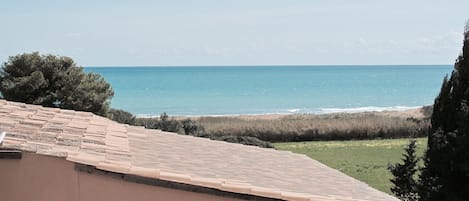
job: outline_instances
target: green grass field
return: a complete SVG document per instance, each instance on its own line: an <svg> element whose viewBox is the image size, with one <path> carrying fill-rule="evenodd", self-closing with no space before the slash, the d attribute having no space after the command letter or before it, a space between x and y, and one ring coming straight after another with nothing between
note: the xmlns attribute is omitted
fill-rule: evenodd
<svg viewBox="0 0 469 201"><path fill-rule="evenodd" d="M409 139L389 139L385 140L376 140L332 141L294 142L296 143L275 143L274 145L277 149L284 150L288 150L297 153L304 154L346 174L364 182L377 189L387 193L391 194L390 190L391 184L389 180L392 176L387 169L388 163L393 163L400 162L405 146L409 143ZM417 152L418 156L422 156L426 146L427 138L417 138Z"/></svg>

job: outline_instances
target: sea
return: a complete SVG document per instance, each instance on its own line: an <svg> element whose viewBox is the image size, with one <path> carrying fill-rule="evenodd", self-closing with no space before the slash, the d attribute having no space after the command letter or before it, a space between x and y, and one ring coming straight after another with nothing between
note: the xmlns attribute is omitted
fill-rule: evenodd
<svg viewBox="0 0 469 201"><path fill-rule="evenodd" d="M353 112L395 110L405 110L433 104L435 98L438 94L444 76L451 73L453 65L392 65L321 66L191 66L165 67L161 66L153 67L149 66L105 67L85 67L85 71L97 73L103 76L105 80L111 84L115 94L110 103L113 108L123 109L141 117L158 116L164 112L171 116L206 116L231 115L286 114Z"/></svg>

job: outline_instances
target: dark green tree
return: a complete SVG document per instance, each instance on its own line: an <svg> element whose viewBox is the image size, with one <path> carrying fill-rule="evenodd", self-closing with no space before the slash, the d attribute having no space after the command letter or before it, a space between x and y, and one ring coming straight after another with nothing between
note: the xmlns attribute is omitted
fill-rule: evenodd
<svg viewBox="0 0 469 201"><path fill-rule="evenodd" d="M419 193L422 201L469 201L469 101L469 23L465 26L463 51L456 61L453 72L449 78L445 77L439 94L435 101L433 113L431 121L431 131L428 137L428 147L424 157L424 167L421 171Z"/></svg>
<svg viewBox="0 0 469 201"><path fill-rule="evenodd" d="M96 114L104 116L109 108L109 103L114 94L111 87L100 75L91 73L85 73L82 67L77 66L71 58L67 57L51 55L41 55L37 52L32 52L9 57L8 61L3 64L0 70L0 90L3 98L7 100L27 103L41 105L48 107L53 107L92 112Z"/></svg>
<svg viewBox="0 0 469 201"><path fill-rule="evenodd" d="M405 153L403 154L402 163L398 163L393 165L389 165L388 168L393 175L391 181L394 185L391 190L398 198L404 201L418 201L417 184L416 177L416 173L418 169L417 164L419 160L416 155L416 141L412 139L405 149Z"/></svg>

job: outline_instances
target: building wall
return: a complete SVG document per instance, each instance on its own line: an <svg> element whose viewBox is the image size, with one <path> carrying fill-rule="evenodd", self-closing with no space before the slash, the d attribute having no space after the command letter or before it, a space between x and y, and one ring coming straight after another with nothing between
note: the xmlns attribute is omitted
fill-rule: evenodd
<svg viewBox="0 0 469 201"><path fill-rule="evenodd" d="M66 160L62 158L52 157L29 153L23 153L23 157L21 160L5 159L0 159L0 200L5 201L112 201L131 201L135 200L142 201L212 201L216 200L227 201L235 201L235 199L206 194L197 193L149 185L135 183L113 178L108 176L77 171L74 168L74 163Z"/></svg>

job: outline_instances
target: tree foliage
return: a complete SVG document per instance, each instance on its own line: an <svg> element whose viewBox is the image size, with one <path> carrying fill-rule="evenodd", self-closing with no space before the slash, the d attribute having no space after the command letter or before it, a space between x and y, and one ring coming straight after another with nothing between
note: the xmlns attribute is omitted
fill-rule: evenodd
<svg viewBox="0 0 469 201"><path fill-rule="evenodd" d="M394 165L389 165L388 168L393 175L391 181L394 186L390 190L399 198L404 201L417 201L419 197L417 191L417 182L415 178L418 169L417 164L419 160L416 155L416 140L411 140L409 144L405 149L405 153L403 155L402 163L398 163Z"/></svg>
<svg viewBox="0 0 469 201"><path fill-rule="evenodd" d="M425 166L422 170L420 178L420 184L419 193L423 201L465 201L469 200L469 23L464 31L464 43L462 53L457 59L451 76L444 79L439 96L435 100L433 113L431 121L431 132L428 137L428 147L424 159Z"/></svg>
<svg viewBox="0 0 469 201"><path fill-rule="evenodd" d="M32 52L9 57L8 61L3 64L0 73L0 91L4 99L31 104L42 105L48 107L54 107L91 112L104 116L109 108L109 101L113 97L114 93L111 87L100 75L92 73L85 73L71 58L67 57L51 55L41 55L37 52Z"/></svg>

